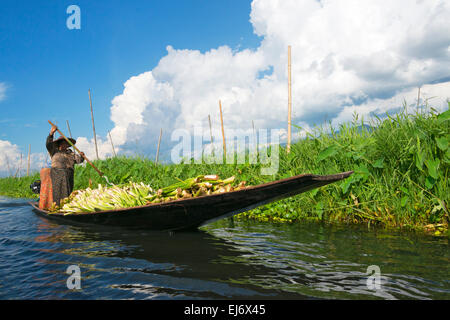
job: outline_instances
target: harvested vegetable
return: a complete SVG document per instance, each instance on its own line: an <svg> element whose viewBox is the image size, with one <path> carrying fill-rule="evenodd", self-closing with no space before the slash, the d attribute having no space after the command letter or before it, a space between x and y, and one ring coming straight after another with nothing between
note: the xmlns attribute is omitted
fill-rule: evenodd
<svg viewBox="0 0 450 320"><path fill-rule="evenodd" d="M61 212L66 214L102 211L139 206L155 203L160 203L179 199L196 197L219 193L228 192L245 188L245 181L241 182L237 184L234 176L221 181L218 175L203 175L191 178L157 190L152 189L149 184L131 182L120 186L106 187L99 184L97 189L88 188L83 190L75 190L69 197L62 200L59 206L54 205L49 211L52 212Z"/></svg>

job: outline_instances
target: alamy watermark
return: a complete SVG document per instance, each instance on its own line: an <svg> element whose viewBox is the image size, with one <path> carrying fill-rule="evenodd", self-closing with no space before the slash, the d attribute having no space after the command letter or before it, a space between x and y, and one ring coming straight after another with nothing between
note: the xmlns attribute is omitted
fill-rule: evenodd
<svg viewBox="0 0 450 320"><path fill-rule="evenodd" d="M171 149L171 161L176 164L193 159L195 164L255 164L259 163L262 165L261 170L261 175L272 175L277 173L279 168L279 151L280 129L260 129L257 133L250 130L236 129L227 130L225 151L222 143L215 144L210 142L205 149L203 136L207 136L202 127L194 127L193 134L189 131L185 129L177 129L172 132L171 139L174 142L179 142ZM215 141L222 141L216 137Z"/></svg>
<svg viewBox="0 0 450 320"><path fill-rule="evenodd" d="M69 30L77 29L81 29L81 10L79 6L75 5L69 5L66 10L66 13L70 15L67 19L66 21L66 25Z"/></svg>
<svg viewBox="0 0 450 320"><path fill-rule="evenodd" d="M67 268L66 273L70 275L67 280L66 283L68 289L72 290L77 289L75 290L80 290L81 288L81 271L79 266L75 265L71 265Z"/></svg>
<svg viewBox="0 0 450 320"><path fill-rule="evenodd" d="M366 274L369 275L369 276L366 281L367 288L370 290L381 290L381 271L379 266L375 265L369 265L367 269Z"/></svg>

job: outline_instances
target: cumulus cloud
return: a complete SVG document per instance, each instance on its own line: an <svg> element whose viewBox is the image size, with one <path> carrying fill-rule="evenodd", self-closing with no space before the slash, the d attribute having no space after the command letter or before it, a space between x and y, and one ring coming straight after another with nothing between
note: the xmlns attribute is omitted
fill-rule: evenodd
<svg viewBox="0 0 450 320"><path fill-rule="evenodd" d="M7 140L0 140L0 176L22 176L26 175L28 150L21 150L19 146ZM51 163L51 160L47 152L32 153L30 155L30 171L33 172L38 171L44 167L50 167ZM89 140L84 137L77 138L77 148L83 151L90 160L96 160L96 153L94 139ZM102 139L100 136L97 136L97 142L99 157L101 160L112 156L113 152L111 144L109 140ZM116 152L120 151L120 148L115 148Z"/></svg>
<svg viewBox="0 0 450 320"><path fill-rule="evenodd" d="M80 150L84 152L86 156L89 160L95 160L97 156L97 151L96 153L94 138L89 140L84 137L80 137L76 139L76 147ZM113 151L112 146L109 140L103 138L97 135L97 145L98 155L100 159L104 159L113 156ZM116 153L121 150L114 145L114 150Z"/></svg>
<svg viewBox="0 0 450 320"><path fill-rule="evenodd" d="M305 127L331 119L335 123L348 120L353 112L368 113L378 110L387 111L398 107L397 97L411 99L419 86L446 100L450 95L448 84L425 85L450 77L450 33L445 32L450 16L450 3L446 0L413 1L409 0L320 0L253 0L251 8L250 21L256 34L262 38L260 46L255 49L234 50L226 45L204 52L167 47L167 53L153 70L146 71L129 79L124 85L123 93L112 99L111 118L115 125L111 133L113 140L125 153L139 149L151 155L156 149L160 128L163 128L162 151L175 143L169 138L175 129L191 130L201 125L208 132L208 115L212 117L214 136L220 137L219 98L222 103L226 130L251 128L253 120L257 128L287 128L287 46L292 45L292 70L293 122ZM81 145L91 143L80 139Z"/></svg>
<svg viewBox="0 0 450 320"><path fill-rule="evenodd" d="M336 127L340 124L352 120L354 113L357 113L360 118L364 117L367 121L376 116L383 118L388 113L392 114L392 112L397 111L406 107L406 112L413 114L416 112L428 112L432 108L439 112L446 110L450 99L450 82L429 85L426 85L420 88L406 89L387 99L380 99L378 98L372 99L360 105L356 106L355 105L344 107L337 117L332 120L332 126Z"/></svg>
<svg viewBox="0 0 450 320"><path fill-rule="evenodd" d="M6 140L0 140L0 176L22 176L26 175L27 167L27 162L28 150L26 153L22 152L18 146ZM30 153L30 171L32 172L39 171L41 168L46 166L48 159L47 155L43 153Z"/></svg>

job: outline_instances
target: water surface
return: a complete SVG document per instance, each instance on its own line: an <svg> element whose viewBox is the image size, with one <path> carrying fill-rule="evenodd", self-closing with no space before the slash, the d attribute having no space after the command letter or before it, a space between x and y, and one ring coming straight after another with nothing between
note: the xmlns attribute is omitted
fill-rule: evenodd
<svg viewBox="0 0 450 320"><path fill-rule="evenodd" d="M202 228L196 232L167 233L96 226L78 226L56 223L34 214L26 199L13 199L0 197L0 299L318 299L450 299L450 259L448 238L444 238L350 226L334 226L306 223L291 225L278 225L265 223L220 221ZM81 272L81 290L67 288L67 267L77 265ZM368 266L377 266L380 271L381 288L368 287Z"/></svg>

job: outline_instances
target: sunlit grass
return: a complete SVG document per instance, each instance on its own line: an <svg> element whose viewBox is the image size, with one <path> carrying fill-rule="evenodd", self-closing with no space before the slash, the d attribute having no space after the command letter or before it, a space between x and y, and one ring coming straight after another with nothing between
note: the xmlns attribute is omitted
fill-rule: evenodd
<svg viewBox="0 0 450 320"><path fill-rule="evenodd" d="M93 162L115 185L130 181L145 182L157 189L200 174L217 174L224 178L235 175L238 180L244 180L253 185L288 177L302 173L329 174L353 170L354 174L348 179L296 196L267 205L242 214L238 218L254 219L281 222L291 222L309 219L330 222L362 223L395 227L421 228L428 225L434 232L448 230L449 207L450 110L439 114L433 109L426 113L418 112L408 115L405 109L400 113L366 123L355 114L353 122L344 124L337 128L317 127L303 139L291 145L291 152L287 154L285 148L280 148L279 171L273 176L261 175L262 164L195 164L191 163L162 165L144 157L117 157ZM31 177L0 179L0 194L11 196L33 197L28 185L39 177L35 175ZM76 166L75 175L75 189L83 189L89 186L90 180L93 186L106 183L91 166Z"/></svg>

